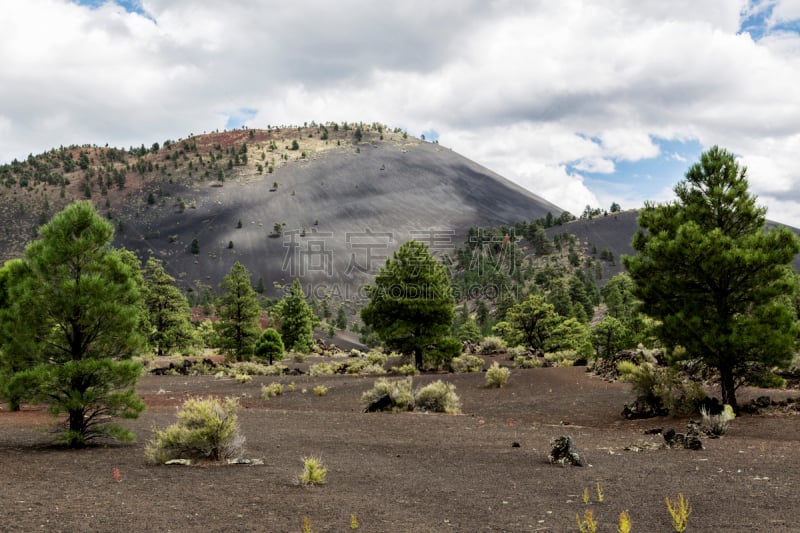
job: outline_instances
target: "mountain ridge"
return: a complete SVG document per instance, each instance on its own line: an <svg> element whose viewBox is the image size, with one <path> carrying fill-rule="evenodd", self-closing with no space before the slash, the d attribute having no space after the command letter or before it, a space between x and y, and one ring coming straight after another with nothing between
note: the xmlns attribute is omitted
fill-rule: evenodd
<svg viewBox="0 0 800 533"><path fill-rule="evenodd" d="M410 238L429 241L437 254L461 246L470 226L489 227L561 213L561 209L493 172L436 143L428 143L380 125L328 125L212 133L128 150L80 146L59 149L0 168L0 193L6 200L0 212L0 251L5 259L18 256L33 236L35 227L73 199L91 199L99 211L117 226L115 243L137 252L140 258L159 257L184 287L216 286L235 261L241 261L252 271L254 283L261 279L274 295L294 277L304 277L311 284L357 288L370 279L397 246Z"/></svg>

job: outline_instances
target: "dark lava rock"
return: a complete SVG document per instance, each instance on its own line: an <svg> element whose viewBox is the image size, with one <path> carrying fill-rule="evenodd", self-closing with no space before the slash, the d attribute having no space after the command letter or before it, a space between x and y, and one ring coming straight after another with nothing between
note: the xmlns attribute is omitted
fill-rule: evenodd
<svg viewBox="0 0 800 533"><path fill-rule="evenodd" d="M549 455L549 462L553 464L560 464L563 466L569 465L578 466L584 466L584 460L574 443L573 439L569 436L559 436L551 441L551 451Z"/></svg>

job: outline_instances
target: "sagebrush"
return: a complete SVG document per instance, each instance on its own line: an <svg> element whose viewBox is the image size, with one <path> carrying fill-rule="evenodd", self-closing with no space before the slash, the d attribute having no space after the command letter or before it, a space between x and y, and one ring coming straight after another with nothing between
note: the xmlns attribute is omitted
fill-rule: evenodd
<svg viewBox="0 0 800 533"><path fill-rule="evenodd" d="M487 369L485 379L487 387L500 388L507 384L510 374L510 370L505 367L500 367L496 361Z"/></svg>
<svg viewBox="0 0 800 533"><path fill-rule="evenodd" d="M149 461L162 464L173 459L205 459L217 461L235 457L241 453L245 439L240 433L237 414L239 406L237 398L220 399L211 397L207 398L196 397L187 399L177 413L178 422L164 429L154 429L153 437L145 446L145 456Z"/></svg>
<svg viewBox="0 0 800 533"><path fill-rule="evenodd" d="M455 385L438 380L417 390L414 397L415 405L415 409L432 412L441 412L451 414L457 414L461 413L461 404L460 399L455 392Z"/></svg>
<svg viewBox="0 0 800 533"><path fill-rule="evenodd" d="M412 383L411 378L391 380L386 378L380 378L375 381L372 389L365 391L361 397L361 402L367 410L410 411L414 408L414 397L412 391Z"/></svg>
<svg viewBox="0 0 800 533"><path fill-rule="evenodd" d="M482 358L468 354L464 354L453 358L450 363L451 370L456 373L469 373L480 372L484 366L484 361Z"/></svg>

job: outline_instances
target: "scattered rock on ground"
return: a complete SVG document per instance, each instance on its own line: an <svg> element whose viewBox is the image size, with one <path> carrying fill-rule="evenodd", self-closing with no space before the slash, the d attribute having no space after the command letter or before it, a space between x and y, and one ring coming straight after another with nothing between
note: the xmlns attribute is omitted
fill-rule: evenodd
<svg viewBox="0 0 800 533"><path fill-rule="evenodd" d="M694 435L688 435L681 433L676 433L675 430L670 428L663 432L663 436L665 443L668 447L673 449L680 448L694 450L702 450L703 446L702 442L698 436Z"/></svg>
<svg viewBox="0 0 800 533"><path fill-rule="evenodd" d="M549 462L552 464L560 464L563 466L569 465L578 466L584 466L584 459L578 451L571 436L559 436L551 441L551 451L549 455Z"/></svg>

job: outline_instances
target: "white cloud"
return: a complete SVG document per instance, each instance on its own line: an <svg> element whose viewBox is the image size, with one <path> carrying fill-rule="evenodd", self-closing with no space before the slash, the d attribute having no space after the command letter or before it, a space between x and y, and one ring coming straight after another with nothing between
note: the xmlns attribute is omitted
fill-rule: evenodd
<svg viewBox="0 0 800 533"><path fill-rule="evenodd" d="M800 17L800 1L796 0L779 0L774 2L774 6L768 20L768 24L772 26L786 22L797 21Z"/></svg>
<svg viewBox="0 0 800 533"><path fill-rule="evenodd" d="M800 122L800 35L771 27L800 19L800 1L682 0L519 2L513 0L454 2L370 2L365 0L270 2L191 0L141 0L146 16L126 12L111 2L92 10L64 0L8 0L0 24L0 162L71 142L133 146L223 128L231 116L241 116L252 126L332 120L381 121L416 133L439 131L441 142L575 213L588 204L605 206L618 195L624 206L637 199L635 183L628 189L593 180L590 189L580 173L611 174L621 164L674 155L661 154L658 139L696 141L704 148L717 144L736 152L749 167L753 190L769 203L770 214L800 227L800 213L775 198L800 200L797 127ZM758 41L738 31L743 19L768 12L767 31Z"/></svg>

